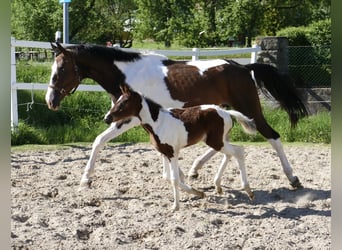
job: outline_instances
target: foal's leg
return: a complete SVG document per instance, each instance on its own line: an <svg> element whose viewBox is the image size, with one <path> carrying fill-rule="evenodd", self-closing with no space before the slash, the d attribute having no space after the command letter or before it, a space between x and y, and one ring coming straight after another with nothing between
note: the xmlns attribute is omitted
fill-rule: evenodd
<svg viewBox="0 0 342 250"><path fill-rule="evenodd" d="M173 188L174 194L174 204L172 208L173 211L179 210L179 188L188 193L191 194L201 197L201 198L205 197L205 196L204 192L199 191L186 184L182 181L180 179L180 173L181 171L178 166L178 158L177 156L170 159L170 180Z"/></svg>
<svg viewBox="0 0 342 250"><path fill-rule="evenodd" d="M247 193L250 199L253 200L254 198L254 194L251 190L248 182L247 177L245 166L244 150L243 147L233 145L227 142L225 142L223 147L220 151L225 154L228 158L232 155L237 159L239 167L240 172L240 176L242 187ZM218 183L215 183L216 185L218 184L218 186L216 186L217 190L220 190L221 186L221 182L220 176L218 179L220 180ZM223 173L223 170L220 169L218 173ZM221 164L221 167L223 168L226 166L223 164Z"/></svg>
<svg viewBox="0 0 342 250"><path fill-rule="evenodd" d="M106 130L96 137L95 141L93 142L91 154L86 166L80 182L80 189L88 188L91 182L91 177L94 171L95 165L96 157L98 153L105 143L133 127L139 125L139 120L136 118L132 118L129 122L125 122L119 121L111 124Z"/></svg>
<svg viewBox="0 0 342 250"><path fill-rule="evenodd" d="M169 161L167 157L162 154L163 166L163 178L167 180L168 181L170 181L170 170ZM179 167L179 173L180 181L184 183L185 176L181 169Z"/></svg>
<svg viewBox="0 0 342 250"><path fill-rule="evenodd" d="M220 194L222 194L222 190L221 183L223 173L231 157L230 155L224 154L224 156L222 160L221 164L216 174L214 179L214 183L216 188L216 192Z"/></svg>
<svg viewBox="0 0 342 250"><path fill-rule="evenodd" d="M210 149L206 151L203 155L197 158L196 159L193 163L191 168L188 174L189 177L193 178L197 178L198 176L198 170L201 169L204 164L217 153L217 151L211 148Z"/></svg>

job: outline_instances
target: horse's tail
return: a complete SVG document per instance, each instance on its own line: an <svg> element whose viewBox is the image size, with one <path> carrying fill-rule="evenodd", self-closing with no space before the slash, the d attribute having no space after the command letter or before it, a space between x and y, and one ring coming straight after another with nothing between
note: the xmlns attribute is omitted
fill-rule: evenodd
<svg viewBox="0 0 342 250"><path fill-rule="evenodd" d="M295 86L291 80L289 76L281 74L279 72L275 67L271 65L256 63L244 65L251 71L253 71L254 77L257 85L260 89L267 97L271 96L277 100L282 108L287 112L290 118L292 128L296 125L299 119L308 115L307 109L306 108L300 97L300 95Z"/></svg>
<svg viewBox="0 0 342 250"><path fill-rule="evenodd" d="M244 115L240 112L233 110L227 110L231 116L232 116L236 119L238 123L240 123L244 131L249 134L255 134L257 130L256 129L256 125L253 119L250 119Z"/></svg>

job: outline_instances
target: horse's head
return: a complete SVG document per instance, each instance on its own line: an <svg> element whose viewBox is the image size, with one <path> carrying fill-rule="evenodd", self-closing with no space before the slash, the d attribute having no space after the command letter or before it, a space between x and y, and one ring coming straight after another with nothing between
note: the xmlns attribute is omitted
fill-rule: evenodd
<svg viewBox="0 0 342 250"><path fill-rule="evenodd" d="M122 92L122 94L114 104L110 111L106 114L105 118L105 122L108 124L134 116L139 116L139 113L142 108L142 97L136 92L132 90L126 85L121 85L120 88Z"/></svg>
<svg viewBox="0 0 342 250"><path fill-rule="evenodd" d="M57 47L51 43L52 48L56 54L56 57L52 68L50 80L46 94L45 99L48 105L49 109L53 110L57 110L60 105L60 103L65 96L73 93L76 89L80 83L80 77L78 69L73 53L63 47L58 43L56 43Z"/></svg>

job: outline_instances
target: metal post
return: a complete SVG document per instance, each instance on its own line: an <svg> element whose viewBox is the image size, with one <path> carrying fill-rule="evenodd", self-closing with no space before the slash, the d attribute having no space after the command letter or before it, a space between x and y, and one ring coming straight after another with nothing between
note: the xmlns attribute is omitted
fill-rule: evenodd
<svg viewBox="0 0 342 250"><path fill-rule="evenodd" d="M68 9L69 3L67 2L63 2L63 43L65 44L69 43L69 16Z"/></svg>
<svg viewBox="0 0 342 250"><path fill-rule="evenodd" d="M195 61L199 59L199 50L200 52L199 48L194 48L193 47L192 52L193 50L192 61Z"/></svg>
<svg viewBox="0 0 342 250"><path fill-rule="evenodd" d="M257 61L257 53L259 53L255 51L251 53L251 59L250 63L256 63ZM255 44L251 47L254 48L258 48L259 46Z"/></svg>
<svg viewBox="0 0 342 250"><path fill-rule="evenodd" d="M18 126L18 113L17 94L17 90L15 86L14 86L16 83L16 66L15 47L15 38L12 37L11 40L11 126L12 130L15 130Z"/></svg>

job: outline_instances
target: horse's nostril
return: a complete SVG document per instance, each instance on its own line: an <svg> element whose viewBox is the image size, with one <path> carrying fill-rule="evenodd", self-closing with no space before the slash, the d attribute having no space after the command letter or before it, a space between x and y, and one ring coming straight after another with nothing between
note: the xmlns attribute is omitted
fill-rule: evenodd
<svg viewBox="0 0 342 250"><path fill-rule="evenodd" d="M112 121L112 116L111 115L107 115L104 119L104 121L108 124L110 124Z"/></svg>

